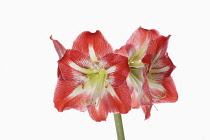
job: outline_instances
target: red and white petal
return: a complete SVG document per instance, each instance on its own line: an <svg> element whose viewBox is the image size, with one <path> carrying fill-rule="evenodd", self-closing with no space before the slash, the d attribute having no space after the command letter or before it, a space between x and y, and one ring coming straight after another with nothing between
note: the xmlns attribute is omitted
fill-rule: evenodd
<svg viewBox="0 0 210 140"><path fill-rule="evenodd" d="M131 44L136 48L140 48L138 49L144 48L144 47L149 45L151 41L155 39L160 35L158 31L154 29L150 30L145 29L141 27L139 27L132 35L126 43L127 44Z"/></svg>
<svg viewBox="0 0 210 140"><path fill-rule="evenodd" d="M131 93L132 101L132 108L136 108L136 109L142 106L143 105L149 105L150 103L150 99L153 97L150 94L148 82L144 71L144 68L134 68L136 69L131 69L129 76L126 81L132 94Z"/></svg>
<svg viewBox="0 0 210 140"><path fill-rule="evenodd" d="M142 88L144 80L143 77L141 70L142 69L132 69L127 79L126 80L127 83L131 93L132 103L132 108L135 108L136 109L140 107L141 105L141 100L140 102L143 92Z"/></svg>
<svg viewBox="0 0 210 140"><path fill-rule="evenodd" d="M125 47L127 47L125 46L127 45L123 46L119 49L116 49L114 52L114 53L122 55L126 57L128 57L128 54Z"/></svg>
<svg viewBox="0 0 210 140"><path fill-rule="evenodd" d="M96 61L101 58L107 54L113 52L112 48L109 43L105 40L104 36L102 35L100 31L97 30L95 33L92 33L88 31L86 31L80 34L74 42L73 45L72 49L78 50L85 54L89 54L90 59L94 62L98 62Z"/></svg>
<svg viewBox="0 0 210 140"><path fill-rule="evenodd" d="M67 51L63 58L60 60L58 62L60 74L61 74L64 80L74 80L76 82L82 81L84 80L84 76L91 70L87 69L91 66L91 62L88 58L87 56L76 50L67 50Z"/></svg>
<svg viewBox="0 0 210 140"><path fill-rule="evenodd" d="M83 111L87 110L87 108L91 105L87 104L90 102L90 96L84 92L81 92L82 91L82 87L73 81L67 81L60 78L58 81L57 85L55 90L54 99L55 108L60 112L73 108L78 110ZM79 91L79 88L81 90Z"/></svg>
<svg viewBox="0 0 210 140"><path fill-rule="evenodd" d="M124 47L127 53L128 57L128 61L129 63L133 62L140 61L145 54L147 47L146 45L144 48L140 48L135 46L131 44L126 44Z"/></svg>
<svg viewBox="0 0 210 140"><path fill-rule="evenodd" d="M134 62L140 61L142 59L146 52L148 47L152 41L158 37L159 35L158 31L154 30L155 29L150 30L144 29L140 27L135 31L126 43L126 45L122 47L126 50L128 57L128 59L129 63ZM119 49L118 53L122 53L121 49L120 51Z"/></svg>
<svg viewBox="0 0 210 140"><path fill-rule="evenodd" d="M71 66L70 65L71 63L75 64L69 59L65 58L63 59L61 59L63 60L58 62L59 68L59 72L63 79L69 81L73 81L79 83L77 82L82 82L83 78L85 75L85 74L79 71ZM69 63L66 63L67 62Z"/></svg>
<svg viewBox="0 0 210 140"><path fill-rule="evenodd" d="M169 57L167 53L165 53L167 54L163 56L155 61L152 66L152 69L161 69L167 67L167 66L171 68L169 69L174 69L175 67L173 63Z"/></svg>
<svg viewBox="0 0 210 140"><path fill-rule="evenodd" d="M64 80L63 81L62 76L58 81L55 92L54 100L55 106L58 110L58 111L63 112L61 111L72 109L76 109L80 111L85 111L90 109L90 110L95 108L96 110L95 109L96 114L98 112L99 114L97 115L101 115L103 116L105 112L106 109L108 113L108 107L103 104L107 102L104 102L100 100L98 102L94 100L94 91L98 89L94 88L89 88L89 87L82 84L71 81ZM103 120L104 116L100 119ZM96 98L98 99L102 98L100 97ZM96 119L95 119L97 121L101 121ZM91 111L94 112L94 110Z"/></svg>
<svg viewBox="0 0 210 140"><path fill-rule="evenodd" d="M124 83L117 87L108 86L107 89L108 93L107 96L107 100L109 108L109 112L115 113L119 113L124 114L128 113L129 110L130 112L131 106L131 97L129 89L125 81Z"/></svg>
<svg viewBox="0 0 210 140"><path fill-rule="evenodd" d="M90 117L97 122L105 121L107 117L109 112L108 113L107 101L104 99L103 98L97 106L93 104L93 106L92 104L88 110Z"/></svg>
<svg viewBox="0 0 210 140"><path fill-rule="evenodd" d="M91 67L92 63L92 62L89 57L89 56L77 50L69 50L66 52L66 56L70 59L78 66L81 68L87 69Z"/></svg>
<svg viewBox="0 0 210 140"><path fill-rule="evenodd" d="M142 92L144 91L140 91L140 94L138 91L139 90L137 90L133 87L131 88L130 89L132 102L131 105L133 109L137 109L141 107L141 101L140 103L141 95L140 97L141 93Z"/></svg>
<svg viewBox="0 0 210 140"><path fill-rule="evenodd" d="M150 99L146 94L146 90L145 92L143 87L141 90L142 91L133 90L131 97L132 99L132 107L133 109L137 109L144 106L151 105L152 105L152 99Z"/></svg>
<svg viewBox="0 0 210 140"><path fill-rule="evenodd" d="M121 85L126 79L130 71L128 64L128 58L124 56L118 54L110 53L105 56L100 60L99 65L106 69L108 73L108 79L110 84L115 87Z"/></svg>
<svg viewBox="0 0 210 140"><path fill-rule="evenodd" d="M163 65L167 65L168 64L170 60L168 60L162 57L168 57L166 52L167 50L168 41L170 36L166 37L162 36L159 36L158 38L151 43L147 50L146 55L142 58L142 62L145 64L147 64L147 74L152 67L155 69L160 68L162 66L163 68Z"/></svg>
<svg viewBox="0 0 210 140"><path fill-rule="evenodd" d="M151 112L152 104L149 105L142 105L141 107L145 115L145 120L149 119L151 115L150 110Z"/></svg>
<svg viewBox="0 0 210 140"><path fill-rule="evenodd" d="M113 87L109 85L106 89L106 92L100 101L97 105L92 105L88 110L90 115L93 120L98 121L102 121L106 120L107 116L109 112L112 113L116 113L125 114L129 112L131 108L131 99L129 90L125 82L120 86L118 87Z"/></svg>
<svg viewBox="0 0 210 140"><path fill-rule="evenodd" d="M166 37L164 36L160 36L151 43L147 51L147 54L151 55L152 57L153 55L152 61L154 62L158 59L166 55L167 48L168 44L168 41L170 37L170 35Z"/></svg>
<svg viewBox="0 0 210 140"><path fill-rule="evenodd" d="M168 77L164 79L163 80L161 85L164 89L162 90L158 89L155 87L150 87L151 91L154 96L153 101L155 103L172 103L177 101L178 100L178 96L176 88L173 80L172 77Z"/></svg>
<svg viewBox="0 0 210 140"><path fill-rule="evenodd" d="M141 61L143 62L146 68L146 73L149 73L150 70L152 65L151 66L152 62L152 61L154 57L150 54L146 54L142 59Z"/></svg>
<svg viewBox="0 0 210 140"><path fill-rule="evenodd" d="M115 53L128 57L130 59L136 54L138 50L139 50L141 49L136 49L135 46L134 46L131 44L127 44L123 46L119 49L115 50Z"/></svg>
<svg viewBox="0 0 210 140"><path fill-rule="evenodd" d="M51 35L50 38L53 42L54 46L59 57L60 60L64 55L66 51L65 47L57 40L54 40Z"/></svg>
<svg viewBox="0 0 210 140"><path fill-rule="evenodd" d="M136 79L135 82L133 82L129 84L131 86L129 86L132 93L131 95L132 103L132 108L137 109L141 107L142 109L145 114L145 119L148 119L150 116L150 112L152 105L152 96L151 96L149 87L148 82L145 75L142 75L141 80Z"/></svg>
<svg viewBox="0 0 210 140"><path fill-rule="evenodd" d="M129 85L129 86L131 93L132 104L132 108L137 109L141 107L143 111L145 114L145 119L148 119L150 116L150 112L152 105L152 96L151 96L149 87L148 82L146 78L146 75L142 73L144 71L137 70L136 73L132 73L136 76L134 77L128 77L127 82ZM138 76L134 74L137 74L137 72L139 73Z"/></svg>
<svg viewBox="0 0 210 140"><path fill-rule="evenodd" d="M139 101L137 105L139 104L141 106L132 106L132 108L136 108L141 107L145 115L145 120L150 118L150 112L153 104L152 103L152 97L148 82L146 75L146 73L143 73L142 75L143 79L144 79L142 84L141 91L138 93L141 93L137 96L140 96L136 99L132 96L133 97L132 100L133 101L137 100L138 98L139 100ZM136 104L131 104L134 105Z"/></svg>
<svg viewBox="0 0 210 140"><path fill-rule="evenodd" d="M124 56L127 56L128 58L129 63L140 61L142 59L146 52L148 47L152 41L156 39L160 35L158 31L153 29L151 30L144 29L140 27L135 31L126 43L126 45L121 47L121 48L115 51L115 52Z"/></svg>
<svg viewBox="0 0 210 140"><path fill-rule="evenodd" d="M85 76L85 74L73 68L68 65L61 63L59 63L59 67L60 73L63 79L69 81L73 81L78 83L82 82Z"/></svg>
<svg viewBox="0 0 210 140"><path fill-rule="evenodd" d="M164 79L170 76L172 72L175 68L175 67L169 57L167 56L168 55L164 56L155 61L151 67L151 68L148 74L147 75L149 79L158 82L156 83L161 83L163 79Z"/></svg>

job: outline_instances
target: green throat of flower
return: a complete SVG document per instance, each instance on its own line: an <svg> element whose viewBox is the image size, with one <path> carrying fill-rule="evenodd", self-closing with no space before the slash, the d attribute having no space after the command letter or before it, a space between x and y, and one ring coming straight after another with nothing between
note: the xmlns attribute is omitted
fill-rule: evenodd
<svg viewBox="0 0 210 140"><path fill-rule="evenodd" d="M87 74L87 78L89 79L87 84L92 87L96 86L97 84L97 87L101 87L99 88L105 87L105 85L107 77L107 71L103 68L102 68L98 70L92 70L92 73Z"/></svg>
<svg viewBox="0 0 210 140"><path fill-rule="evenodd" d="M93 93L92 98L92 103L95 103L95 105L98 105L99 102L103 96L105 91L106 86L108 83L107 81L108 73L106 69L97 67L97 69L95 66L95 69L89 69L90 74L89 72L86 76L87 78L87 80L84 85L84 87L90 89L92 92Z"/></svg>

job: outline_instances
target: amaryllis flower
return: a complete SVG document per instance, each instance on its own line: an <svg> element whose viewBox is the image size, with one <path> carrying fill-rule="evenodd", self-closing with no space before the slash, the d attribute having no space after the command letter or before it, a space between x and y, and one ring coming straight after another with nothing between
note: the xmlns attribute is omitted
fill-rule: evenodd
<svg viewBox="0 0 210 140"><path fill-rule="evenodd" d="M147 76L150 89L150 92L152 96L152 101L153 103L176 102L178 98L177 92L173 81L172 77L170 76L175 67L168 55L167 51L168 41L170 37L170 36L164 37L166 36L160 36L152 42L149 47L146 54L142 60L142 61L147 67Z"/></svg>
<svg viewBox="0 0 210 140"><path fill-rule="evenodd" d="M150 111L153 103L164 102L173 102L177 100L177 95L176 90L171 77L170 78L170 74L174 68L174 66L168 57L166 53L167 44L165 40L165 44L157 40L162 40L159 38L165 38L160 35L158 31L154 30L150 30L144 29L140 27L134 32L130 38L126 43L127 44L115 52L128 57L128 63L131 71L126 81L128 85L131 92L132 102L132 108L137 108L141 107L145 114L145 119L148 119L150 116ZM171 87L171 89L168 88Z"/></svg>
<svg viewBox="0 0 210 140"><path fill-rule="evenodd" d="M111 46L109 44L104 38L100 31L93 33L87 31L80 34L74 42L72 48L65 51L63 46L56 40L52 39L55 47L58 53L60 59L58 62L58 80L57 85L55 90L54 101L56 109L61 112L72 108L80 111L84 111L88 110L89 114L95 121L99 121L106 120L107 116L109 112L118 113L127 113L131 108L131 99L128 86L127 86L125 81L130 71L127 63L128 59L127 57L114 53Z"/></svg>

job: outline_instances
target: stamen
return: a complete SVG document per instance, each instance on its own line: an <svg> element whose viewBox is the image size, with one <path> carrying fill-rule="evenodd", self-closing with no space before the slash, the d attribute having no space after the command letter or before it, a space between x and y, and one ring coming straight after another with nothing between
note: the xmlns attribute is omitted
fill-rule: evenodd
<svg viewBox="0 0 210 140"><path fill-rule="evenodd" d="M166 97L166 93L165 95L163 92L158 93L161 95L155 95L151 93L154 98L157 98L154 100L159 100L165 98ZM164 96L162 95L164 94Z"/></svg>
<svg viewBox="0 0 210 140"><path fill-rule="evenodd" d="M153 104L154 108L155 106L156 111L158 111L157 107Z"/></svg>

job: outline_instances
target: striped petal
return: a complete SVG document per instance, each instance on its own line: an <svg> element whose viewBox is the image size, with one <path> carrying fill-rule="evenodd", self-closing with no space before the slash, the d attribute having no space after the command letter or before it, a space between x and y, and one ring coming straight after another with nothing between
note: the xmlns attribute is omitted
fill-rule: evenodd
<svg viewBox="0 0 210 140"><path fill-rule="evenodd" d="M154 29L150 30L145 29L141 27L139 27L132 35L126 43L127 44L131 44L136 48L143 48L144 46L148 46L151 41L155 39L160 35L158 31Z"/></svg>
<svg viewBox="0 0 210 140"><path fill-rule="evenodd" d="M106 93L98 105L93 105L88 109L89 113L93 120L98 121L102 121L106 120L107 116L109 112L112 113L119 113L124 114L131 110L131 99L128 87L127 87L126 83L123 83L123 84L117 87L108 86L106 89Z"/></svg>
<svg viewBox="0 0 210 140"><path fill-rule="evenodd" d="M152 63L153 64L157 62L156 61L167 55L166 53L167 49L168 41L170 37L171 36L164 37L166 36L159 36L158 38L151 43L146 53L146 54L142 60L143 63L148 64L148 70L151 69L151 64L153 67ZM161 62L163 62L162 60Z"/></svg>
<svg viewBox="0 0 210 140"><path fill-rule="evenodd" d="M54 99L55 107L61 112L65 110L68 110L72 108L77 110L84 111L88 110L91 117L96 121L101 121L106 120L107 116L109 112L114 113L119 113L124 114L128 112L131 108L131 99L128 87L127 87L126 83L124 83L118 87L112 87L111 85L107 86L102 97L98 103L94 102L93 101L93 95L95 88L94 90L75 83L75 82L63 80L63 78L59 79L56 87Z"/></svg>
<svg viewBox="0 0 210 140"><path fill-rule="evenodd" d="M54 40L51 35L50 38L53 42L55 49L59 57L60 60L64 55L66 51L65 47L57 40Z"/></svg>
<svg viewBox="0 0 210 140"><path fill-rule="evenodd" d="M131 92L132 106L132 108L137 109L141 107L143 111L145 114L145 119L148 119L150 116L150 112L152 105L152 97L150 93L149 87L146 75L143 67L137 69L132 68L129 77L127 79L127 81L129 88Z"/></svg>
<svg viewBox="0 0 210 140"><path fill-rule="evenodd" d="M82 68L87 69L91 67L92 63L92 62L88 56L88 55L85 54L77 50L72 50L74 49L67 51L66 56L70 59L78 66Z"/></svg>
<svg viewBox="0 0 210 140"><path fill-rule="evenodd" d="M129 62L133 62L141 60L147 50L147 49L151 42L159 36L159 35L158 31L154 30L155 29L150 30L144 29L140 27L135 31L126 43L126 44L125 48L128 54L129 60Z"/></svg>
<svg viewBox="0 0 210 140"><path fill-rule="evenodd" d="M128 58L118 54L110 53L105 56L100 60L99 65L103 66L106 70L107 68L108 73L108 77L109 81L111 84L111 85L115 87L121 85L126 79L130 71L129 67L127 61L128 63Z"/></svg>
<svg viewBox="0 0 210 140"><path fill-rule="evenodd" d="M107 100L104 99L103 98L97 106L93 105L92 104L88 110L90 117L97 122L105 121L107 117L109 112L108 111L107 104Z"/></svg>
<svg viewBox="0 0 210 140"><path fill-rule="evenodd" d="M168 77L164 79L163 80L161 84L161 85L163 88L162 90L157 88L157 86L154 86L150 85L151 90L152 94L156 97L154 99L153 97L153 102L156 103L172 103L177 101L178 99L178 94L173 80L172 77Z"/></svg>
<svg viewBox="0 0 210 140"><path fill-rule="evenodd" d="M128 57L128 55L129 49L127 52L126 48L128 47L125 47L128 45L125 45L124 47L123 45L120 49L116 49L114 52L117 54L121 54L120 55ZM129 45L129 46L133 46L131 45Z"/></svg>
<svg viewBox="0 0 210 140"><path fill-rule="evenodd" d="M132 68L130 73L129 76L126 81L127 81L129 87L132 94L132 108L138 108L142 106L140 105L146 105L150 104L150 98L151 98L149 90L148 83L143 67L139 68Z"/></svg>
<svg viewBox="0 0 210 140"><path fill-rule="evenodd" d="M169 59L168 55L166 55L158 59L153 63L149 72L148 75L147 75L150 81L153 81L157 83L161 83L163 79L169 77L174 69L175 69L175 67L172 62L170 58Z"/></svg>
<svg viewBox="0 0 210 140"><path fill-rule="evenodd" d="M139 108L141 105L141 97L143 97L144 93L144 91L142 89L144 81L143 72L142 74L142 69L138 68L139 69L131 69L131 71L128 78L127 77L127 81L126 79L128 85L131 92L132 100L132 108Z"/></svg>
<svg viewBox="0 0 210 140"><path fill-rule="evenodd" d="M75 80L73 81L77 82L81 81L84 78L85 74L91 71L89 68L89 66L90 68L92 63L89 58L89 57L85 55L79 51L75 50L67 50L67 51L63 58L60 60L58 62L60 72L64 80Z"/></svg>
<svg viewBox="0 0 210 140"><path fill-rule="evenodd" d="M166 54L168 43L168 41L170 37L170 35L166 37L164 36L160 36L155 40L152 42L147 51L147 54L149 54L155 57L153 59L155 60L162 57Z"/></svg>
<svg viewBox="0 0 210 140"><path fill-rule="evenodd" d="M81 33L74 42L73 45L72 49L78 50L85 54L88 54L90 58L93 62L98 62L98 60L107 54L113 52L112 48L101 33L101 32L97 30L95 33L92 33L88 31Z"/></svg>
<svg viewBox="0 0 210 140"><path fill-rule="evenodd" d="M151 115L150 111L151 111L152 106L151 102L149 105L142 105L142 107L141 107L145 115L145 120L149 119Z"/></svg>
<svg viewBox="0 0 210 140"><path fill-rule="evenodd" d="M78 110L83 111L87 110L89 108L90 104L88 104L88 101L90 101L90 96L87 94L82 92L78 92L78 87L79 85L73 81L67 81L60 78L57 83L56 89L55 90L54 99L55 109L56 107L59 112L73 108Z"/></svg>
<svg viewBox="0 0 210 140"><path fill-rule="evenodd" d="M109 112L125 114L131 109L131 97L129 91L129 89L125 81L124 83L117 87L110 87L112 86L107 87L107 90L109 94L108 93L108 98Z"/></svg>

